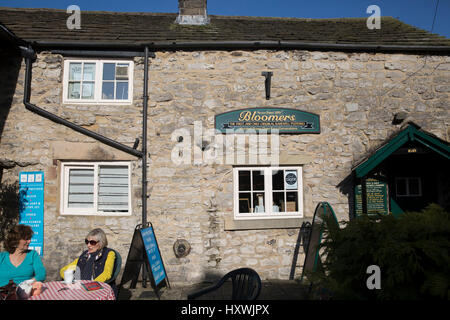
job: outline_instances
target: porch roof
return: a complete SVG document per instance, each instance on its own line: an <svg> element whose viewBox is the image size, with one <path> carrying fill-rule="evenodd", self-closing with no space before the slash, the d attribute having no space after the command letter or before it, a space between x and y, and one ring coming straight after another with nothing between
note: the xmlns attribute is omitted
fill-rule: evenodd
<svg viewBox="0 0 450 320"><path fill-rule="evenodd" d="M361 178L367 175L372 170L397 150L408 142L410 141L414 141L439 154L448 159L450 159L450 143L443 140L430 133L420 129L418 125L412 122L409 122L406 128L397 133L381 146L370 155L361 161L353 170L355 173L357 178Z"/></svg>

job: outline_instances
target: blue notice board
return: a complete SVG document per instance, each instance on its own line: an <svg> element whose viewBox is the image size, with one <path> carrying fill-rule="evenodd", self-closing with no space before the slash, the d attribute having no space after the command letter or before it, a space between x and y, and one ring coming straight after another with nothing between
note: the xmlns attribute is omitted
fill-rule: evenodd
<svg viewBox="0 0 450 320"><path fill-rule="evenodd" d="M43 248L44 242L43 237L44 227L43 229L44 217L44 171L36 171L34 172L20 172L19 177L20 218L19 223L22 224L29 225L32 229L34 233L30 244L29 249L37 251L41 257L43 254Z"/></svg>
<svg viewBox="0 0 450 320"><path fill-rule="evenodd" d="M141 234L147 255L148 259L156 286L163 280L166 278L166 275L163 263L160 254L155 235L152 226L144 229L140 229Z"/></svg>

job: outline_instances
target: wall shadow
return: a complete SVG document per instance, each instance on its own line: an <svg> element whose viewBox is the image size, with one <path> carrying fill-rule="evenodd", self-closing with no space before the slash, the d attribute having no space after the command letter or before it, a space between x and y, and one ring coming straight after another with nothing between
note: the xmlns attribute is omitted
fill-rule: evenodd
<svg viewBox="0 0 450 320"><path fill-rule="evenodd" d="M337 187L341 193L347 196L349 207L349 220L355 219L355 180L353 172L352 172L337 185Z"/></svg>
<svg viewBox="0 0 450 320"><path fill-rule="evenodd" d="M0 49L0 127L0 141L2 140L4 128L11 108L14 103L19 103L24 95L19 93L20 98L18 101L14 101L14 96L19 79L19 75L21 67L22 58L20 52L15 48L11 46L5 46ZM4 169L13 167L15 165L9 160L0 158L0 182L2 181L3 171ZM3 144L2 143L2 148L8 147ZM23 85L23 79L22 81L22 87Z"/></svg>

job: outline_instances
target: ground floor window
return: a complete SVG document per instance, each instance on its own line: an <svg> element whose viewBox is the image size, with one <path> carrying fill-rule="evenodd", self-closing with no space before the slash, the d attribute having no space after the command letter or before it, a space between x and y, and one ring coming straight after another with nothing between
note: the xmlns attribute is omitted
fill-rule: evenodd
<svg viewBox="0 0 450 320"><path fill-rule="evenodd" d="M130 168L130 163L126 162L69 162L67 163L62 163L61 170L62 183L61 192L61 210L62 214L88 215L131 215Z"/></svg>
<svg viewBox="0 0 450 320"><path fill-rule="evenodd" d="M396 196L399 197L417 197L422 195L421 181L420 177L398 177L395 179L396 189Z"/></svg>
<svg viewBox="0 0 450 320"><path fill-rule="evenodd" d="M235 167L233 172L234 176L234 215L236 219L284 218L294 218L303 217L302 167Z"/></svg>

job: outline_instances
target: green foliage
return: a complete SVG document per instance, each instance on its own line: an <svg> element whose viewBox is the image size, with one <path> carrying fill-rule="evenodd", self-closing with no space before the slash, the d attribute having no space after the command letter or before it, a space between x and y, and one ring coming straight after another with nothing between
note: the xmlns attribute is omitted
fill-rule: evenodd
<svg viewBox="0 0 450 320"><path fill-rule="evenodd" d="M352 299L361 300L374 299L389 300L396 299L400 300L421 299L450 299L450 260L448 251L450 247L450 214L437 205L432 204L421 212L408 212L395 219L392 215L373 218L364 216L346 223L346 227L337 232L329 229L322 244L322 270L308 276L316 288L326 288L331 291L334 299ZM366 273L369 265L376 265L380 267L381 273L381 289L368 290L366 282L371 275Z"/></svg>
<svg viewBox="0 0 450 320"><path fill-rule="evenodd" d="M9 229L19 222L19 209L20 205L19 194L19 187L17 183L13 184L4 184L0 185L0 242L3 242Z"/></svg>

